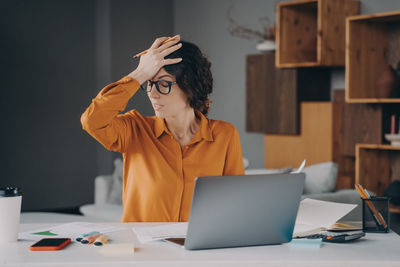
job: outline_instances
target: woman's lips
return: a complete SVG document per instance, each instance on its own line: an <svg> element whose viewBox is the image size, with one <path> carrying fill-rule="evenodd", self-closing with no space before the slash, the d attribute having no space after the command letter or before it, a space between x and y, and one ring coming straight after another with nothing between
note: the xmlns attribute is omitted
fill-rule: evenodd
<svg viewBox="0 0 400 267"><path fill-rule="evenodd" d="M160 110L163 106L164 105L154 104L153 103L153 108L156 110Z"/></svg>

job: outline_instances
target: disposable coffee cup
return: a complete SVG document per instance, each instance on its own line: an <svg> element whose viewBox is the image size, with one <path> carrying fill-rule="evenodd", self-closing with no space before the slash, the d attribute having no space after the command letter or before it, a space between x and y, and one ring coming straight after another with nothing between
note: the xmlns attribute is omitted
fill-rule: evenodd
<svg viewBox="0 0 400 267"><path fill-rule="evenodd" d="M0 188L0 243L16 242L18 240L18 236L20 220L20 216L22 197L22 193L20 189L15 187L8 187L4 188Z"/></svg>

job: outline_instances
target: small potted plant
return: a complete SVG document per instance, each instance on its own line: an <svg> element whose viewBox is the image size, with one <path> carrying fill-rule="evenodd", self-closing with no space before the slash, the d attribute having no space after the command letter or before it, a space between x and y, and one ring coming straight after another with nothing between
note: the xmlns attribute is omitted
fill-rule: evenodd
<svg viewBox="0 0 400 267"><path fill-rule="evenodd" d="M271 26L270 19L267 17L262 17L258 20L261 25L261 30L252 29L246 26L241 25L233 18L231 14L233 7L232 5L227 12L227 18L229 22L228 30L231 35L242 38L252 40L257 39L258 43L256 48L260 51L275 51L275 27Z"/></svg>

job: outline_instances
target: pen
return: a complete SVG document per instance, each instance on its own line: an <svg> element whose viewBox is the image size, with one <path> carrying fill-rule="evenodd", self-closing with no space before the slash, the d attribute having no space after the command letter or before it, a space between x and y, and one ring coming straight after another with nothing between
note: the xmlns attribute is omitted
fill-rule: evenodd
<svg viewBox="0 0 400 267"><path fill-rule="evenodd" d="M108 241L108 236L106 235L102 235L100 236L94 241L94 245L96 246L100 246L104 244Z"/></svg>
<svg viewBox="0 0 400 267"><path fill-rule="evenodd" d="M174 40L178 38L179 36L180 35L176 35L174 36L169 38L161 43L161 45L165 44L166 43ZM141 56L147 53L148 51L148 49L147 49L143 51L134 56L133 58L136 58Z"/></svg>
<svg viewBox="0 0 400 267"><path fill-rule="evenodd" d="M370 199L369 195L366 191L360 184L356 184L355 187L355 188L359 193L363 199L366 199L366 202L368 206L372 212L374 217L377 221L379 225L385 227L383 228L387 228L387 225L385 221L380 212L378 212L372 202L369 200L367 199Z"/></svg>
<svg viewBox="0 0 400 267"><path fill-rule="evenodd" d="M102 235L99 233L89 236L86 237L81 240L81 243L84 244L89 244L93 243L96 239L98 237Z"/></svg>
<svg viewBox="0 0 400 267"><path fill-rule="evenodd" d="M98 231L91 231L93 232L86 233L81 235L80 237L76 238L76 241L80 242L84 237L85 237L99 233Z"/></svg>

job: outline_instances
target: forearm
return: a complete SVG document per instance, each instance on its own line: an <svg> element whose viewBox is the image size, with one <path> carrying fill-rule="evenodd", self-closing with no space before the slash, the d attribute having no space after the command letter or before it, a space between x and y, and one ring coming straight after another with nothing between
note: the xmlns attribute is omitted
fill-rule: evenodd
<svg viewBox="0 0 400 267"><path fill-rule="evenodd" d="M129 74L127 76L137 81L138 81L139 84L142 84L147 81L146 77L140 70L136 69Z"/></svg>
<svg viewBox="0 0 400 267"><path fill-rule="evenodd" d="M84 129L97 129L102 128L108 125L118 114L124 110L130 98L136 93L140 86L139 82L135 79L133 80L127 77L125 77L117 82L110 84L103 88L100 92L92 101L92 102L86 110L81 117L81 122Z"/></svg>

